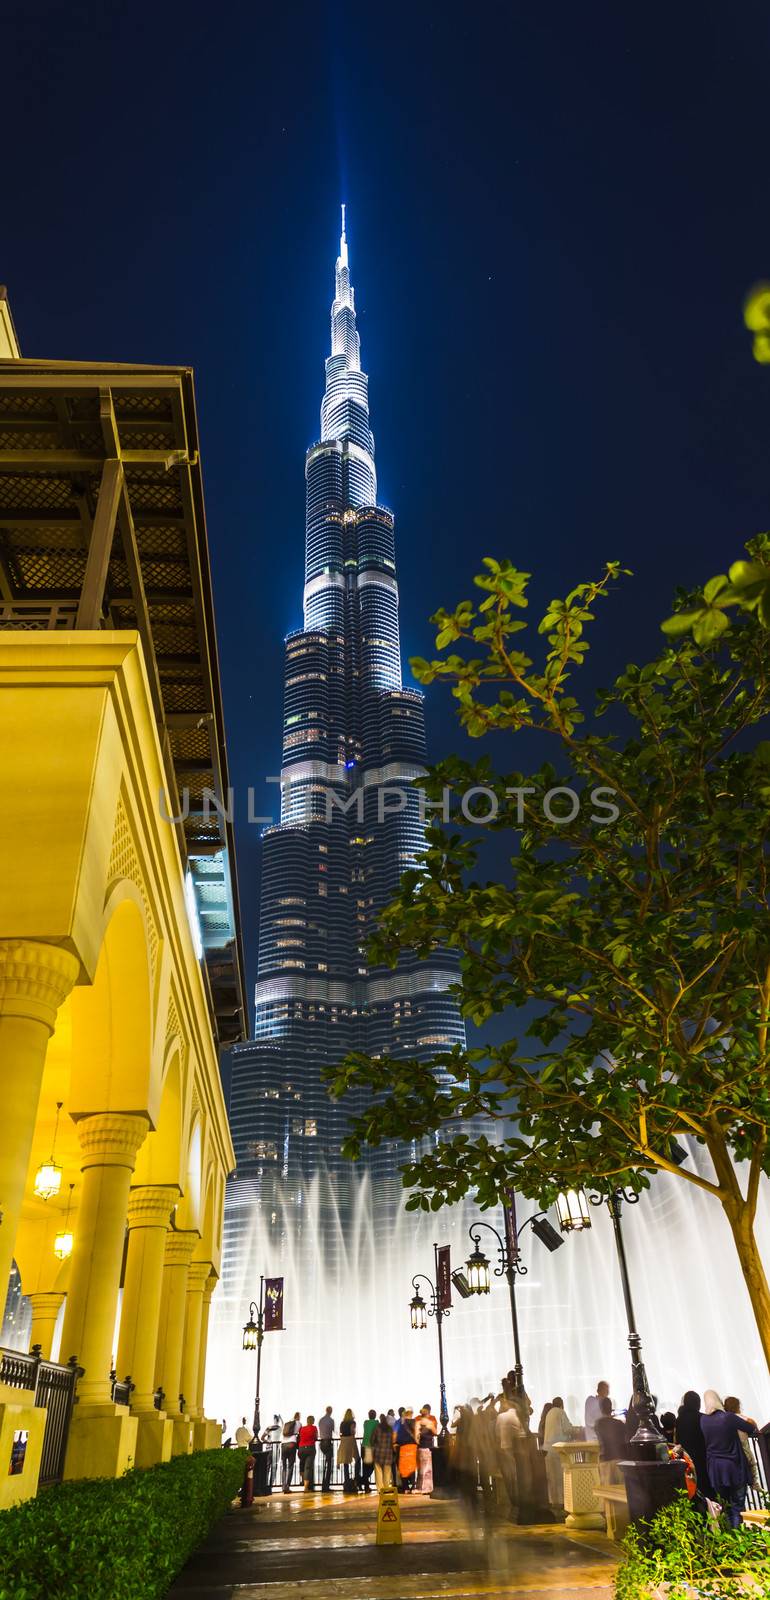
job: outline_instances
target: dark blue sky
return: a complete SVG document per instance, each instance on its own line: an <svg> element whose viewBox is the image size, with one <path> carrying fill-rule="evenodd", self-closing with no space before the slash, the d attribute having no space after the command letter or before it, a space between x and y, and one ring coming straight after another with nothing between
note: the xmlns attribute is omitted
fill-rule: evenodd
<svg viewBox="0 0 770 1600"><path fill-rule="evenodd" d="M304 450L317 434L340 199L345 199L382 498L397 511L404 653L429 650L428 612L467 593L483 553L505 554L537 574L536 592L546 599L618 556L638 574L604 611L595 676L656 648L672 588L719 570L744 538L767 524L770 381L752 362L740 315L745 289L770 271L770 216L767 199L769 12L760 3L655 5L340 4L88 6L10 1L3 21L3 153L1 263L25 355L190 363L196 374L232 776L241 788L276 770L280 743L282 634L301 621ZM251 988L255 959L258 830L242 829L239 866ZM451 712L432 694L428 718L436 754L456 743Z"/></svg>

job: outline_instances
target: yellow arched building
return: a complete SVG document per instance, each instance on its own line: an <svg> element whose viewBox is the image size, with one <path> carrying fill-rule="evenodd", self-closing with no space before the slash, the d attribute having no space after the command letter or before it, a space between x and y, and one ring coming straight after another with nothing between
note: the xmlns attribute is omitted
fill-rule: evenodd
<svg viewBox="0 0 770 1600"><path fill-rule="evenodd" d="M218 1045L243 1036L244 1016L239 920L192 381L189 370L21 361L6 302L0 292L0 760L6 804L0 867L0 1311L14 1261L32 1308L31 1342L50 1358L55 1334L61 1363L74 1356L82 1371L66 1450L65 1477L110 1475L219 1442L220 1424L205 1420L204 1379L209 1308L219 1275L225 1180L234 1162L218 1066ZM53 1160L58 1192L41 1199L39 1171ZM132 1382L129 1405L113 1399L113 1373ZM0 1412L19 1400L0 1372Z"/></svg>

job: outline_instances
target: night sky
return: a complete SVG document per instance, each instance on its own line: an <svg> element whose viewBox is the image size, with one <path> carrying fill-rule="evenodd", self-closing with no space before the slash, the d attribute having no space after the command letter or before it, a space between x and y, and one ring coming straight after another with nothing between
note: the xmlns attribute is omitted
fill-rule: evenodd
<svg viewBox="0 0 770 1600"><path fill-rule="evenodd" d="M341 200L347 201L352 269L377 448L380 498L396 510L404 655L430 652L429 612L467 594L483 553L505 555L537 575L535 594L546 600L617 556L637 574L603 611L593 681L656 649L674 585L705 579L739 554L742 540L767 525L770 377L753 363L740 312L745 290L770 272L767 160L769 15L765 5L541 5L349 4L89 6L10 1L1 31L3 140L0 280L6 283L25 356L191 364L195 369L232 781L257 787L257 810L271 808L262 780L280 761L282 635L302 621L305 449L317 437ZM258 829L240 827L239 870L251 998L256 956ZM435 755L459 745L450 707L432 690L427 715Z"/></svg>

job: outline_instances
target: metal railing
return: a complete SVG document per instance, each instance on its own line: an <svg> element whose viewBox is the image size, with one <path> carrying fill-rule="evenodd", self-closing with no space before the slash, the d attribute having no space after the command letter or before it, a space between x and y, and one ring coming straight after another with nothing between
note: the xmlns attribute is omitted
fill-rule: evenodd
<svg viewBox="0 0 770 1600"><path fill-rule="evenodd" d="M768 1499L768 1475L770 1471L770 1441L765 1434L756 1439L750 1439L749 1442L755 1464L756 1482L747 1486L745 1508L753 1510L766 1509L770 1503Z"/></svg>
<svg viewBox="0 0 770 1600"><path fill-rule="evenodd" d="M53 631L65 629L74 629L77 615L77 601L15 600L0 602L0 627L37 631Z"/></svg>
<svg viewBox="0 0 770 1600"><path fill-rule="evenodd" d="M283 1483L283 1461L282 1440L265 1443L265 1451L270 1453L272 1462L270 1480L274 1491L281 1491ZM340 1488L344 1483L344 1467L337 1463L337 1451L340 1435L333 1435L332 1440L332 1468L331 1487ZM320 1489L324 1470L324 1460L319 1441L316 1445L316 1450L314 1470L315 1487ZM300 1472L298 1455L295 1450L288 1487L301 1490L303 1484ZM356 1441L359 1459L350 1465L349 1469L361 1482L362 1460L362 1436L356 1436Z"/></svg>
<svg viewBox="0 0 770 1600"><path fill-rule="evenodd" d="M129 1376L122 1380L118 1380L114 1368L110 1373L112 1402L116 1404L129 1406L131 1394L136 1387Z"/></svg>
<svg viewBox="0 0 770 1600"><path fill-rule="evenodd" d="M40 1346L35 1344L29 1354L3 1349L0 1353L0 1382L14 1388L33 1391L35 1406L46 1408L46 1421L39 1481L41 1487L60 1482L63 1476L66 1448L78 1376L83 1374L74 1357L65 1365L42 1360Z"/></svg>

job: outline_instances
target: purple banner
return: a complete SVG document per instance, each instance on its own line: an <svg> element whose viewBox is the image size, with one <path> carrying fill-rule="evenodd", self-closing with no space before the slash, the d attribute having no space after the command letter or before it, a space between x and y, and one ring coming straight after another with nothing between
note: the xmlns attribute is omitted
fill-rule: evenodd
<svg viewBox="0 0 770 1600"><path fill-rule="evenodd" d="M450 1246L437 1248L437 1306L442 1311L450 1309L452 1303L451 1288L451 1275Z"/></svg>
<svg viewBox="0 0 770 1600"><path fill-rule="evenodd" d="M283 1331L284 1278L269 1278L265 1280L265 1302L264 1325L265 1331Z"/></svg>
<svg viewBox="0 0 770 1600"><path fill-rule="evenodd" d="M509 1259L512 1263L518 1259L518 1243L515 1202L515 1194L510 1190L503 1205L506 1243Z"/></svg>

